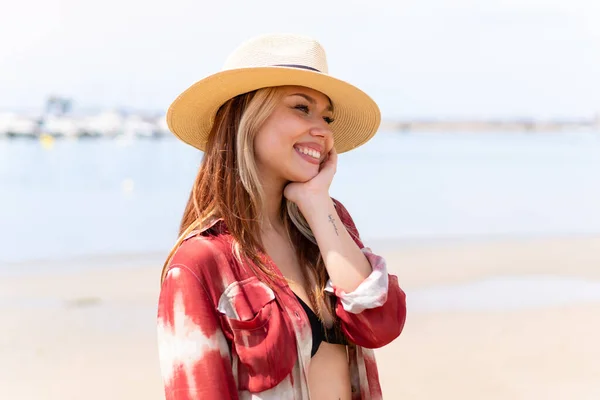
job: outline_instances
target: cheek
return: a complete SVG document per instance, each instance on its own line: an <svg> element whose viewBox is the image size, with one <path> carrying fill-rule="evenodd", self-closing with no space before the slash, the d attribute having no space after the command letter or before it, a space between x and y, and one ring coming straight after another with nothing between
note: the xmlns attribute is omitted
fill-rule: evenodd
<svg viewBox="0 0 600 400"><path fill-rule="evenodd" d="M272 155L280 153L288 154L297 140L298 122L291 118L286 118L279 115L269 119L257 134L255 138L254 145L256 154L268 155Z"/></svg>
<svg viewBox="0 0 600 400"><path fill-rule="evenodd" d="M292 111L285 110L281 110L273 114L273 115L269 122L269 128L272 133L276 135L279 141L283 144L293 144L296 140L298 136L307 130L306 123Z"/></svg>
<svg viewBox="0 0 600 400"><path fill-rule="evenodd" d="M263 166L269 169L278 169L282 168L285 161L289 156L289 145L287 145L276 129L262 129L255 138L254 143L254 148L256 161Z"/></svg>
<svg viewBox="0 0 600 400"><path fill-rule="evenodd" d="M281 141L277 134L277 130L266 130L264 129L259 132L255 138L254 143L254 148L257 155L261 155L266 156L275 152L278 152L282 145Z"/></svg>

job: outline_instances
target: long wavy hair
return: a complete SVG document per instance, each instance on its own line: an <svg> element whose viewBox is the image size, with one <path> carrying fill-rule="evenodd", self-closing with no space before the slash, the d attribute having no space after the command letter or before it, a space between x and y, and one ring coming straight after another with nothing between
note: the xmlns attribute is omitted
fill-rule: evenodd
<svg viewBox="0 0 600 400"><path fill-rule="evenodd" d="M274 271L261 261L260 253L265 252L261 239L259 222L263 214L264 194L259 179L254 150L254 139L259 130L281 100L281 91L276 87L270 87L240 95L229 100L218 111L208 139L207 145L180 224L179 237L165 262L161 276L161 284L164 279L170 261L185 237L195 230L202 230L216 218L222 218L234 240L236 258L241 262L245 259L258 277L271 286L278 278ZM324 301L324 288L329 277L311 228L295 204L284 197L281 206L281 217L289 238L295 249L296 255L306 282L315 282L307 291L317 315L322 319L323 312L321 305L325 304L331 315L335 316L332 304Z"/></svg>

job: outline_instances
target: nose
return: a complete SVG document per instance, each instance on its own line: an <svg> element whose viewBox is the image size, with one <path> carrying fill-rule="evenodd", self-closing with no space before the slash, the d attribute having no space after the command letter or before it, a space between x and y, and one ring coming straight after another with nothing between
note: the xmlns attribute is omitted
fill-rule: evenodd
<svg viewBox="0 0 600 400"><path fill-rule="evenodd" d="M314 137L322 138L322 139L326 141L332 138L333 137L333 133L329 125L324 121L322 122L324 123L316 124L310 129L310 134Z"/></svg>

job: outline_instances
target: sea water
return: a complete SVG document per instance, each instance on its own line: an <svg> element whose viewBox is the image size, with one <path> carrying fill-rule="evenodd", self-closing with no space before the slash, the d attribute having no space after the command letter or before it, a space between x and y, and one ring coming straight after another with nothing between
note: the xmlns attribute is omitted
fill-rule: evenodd
<svg viewBox="0 0 600 400"><path fill-rule="evenodd" d="M471 239L524 236L581 235L600 233L600 133L581 132L544 134L540 133L429 133L409 134L380 132L367 145L340 155L338 169L329 193L346 204L365 242L452 239ZM202 153L174 139L124 141L120 140L90 139L86 140L57 140L50 145L30 140L0 140L0 264L38 260L57 260L78 256L160 252L168 250L176 238L179 221L201 158Z"/></svg>

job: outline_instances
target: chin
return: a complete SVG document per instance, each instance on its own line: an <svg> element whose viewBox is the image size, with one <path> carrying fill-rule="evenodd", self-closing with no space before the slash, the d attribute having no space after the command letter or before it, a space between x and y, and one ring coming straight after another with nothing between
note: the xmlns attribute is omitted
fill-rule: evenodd
<svg viewBox="0 0 600 400"><path fill-rule="evenodd" d="M309 181L315 177L316 176L317 176L319 171L316 168L314 172L308 171L303 171L303 173L297 173L292 175L289 180L293 182L297 182L304 183Z"/></svg>

